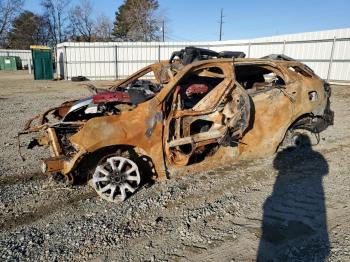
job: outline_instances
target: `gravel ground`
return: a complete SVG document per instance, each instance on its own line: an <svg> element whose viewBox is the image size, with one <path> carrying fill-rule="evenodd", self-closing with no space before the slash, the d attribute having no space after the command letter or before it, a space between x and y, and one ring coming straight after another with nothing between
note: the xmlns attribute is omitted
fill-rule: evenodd
<svg viewBox="0 0 350 262"><path fill-rule="evenodd" d="M321 144L296 152L281 152L273 156L253 161L248 161L145 186L135 195L119 205L100 200L89 186L70 186L56 182L40 174L38 162L48 153L44 150L24 151L25 162L18 157L16 134L30 117L66 100L88 94L83 88L73 82L34 81L23 72L0 72L0 189L0 261L82 261L86 260L107 261L253 261L350 261L350 188L349 168L350 164L350 86L333 86L332 108L336 114L334 125L321 134ZM25 144L27 137L20 143Z"/></svg>

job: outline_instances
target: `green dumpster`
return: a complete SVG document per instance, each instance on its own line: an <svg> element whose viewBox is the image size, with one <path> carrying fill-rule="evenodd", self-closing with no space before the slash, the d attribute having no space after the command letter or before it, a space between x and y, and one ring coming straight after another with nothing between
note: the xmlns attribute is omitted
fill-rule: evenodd
<svg viewBox="0 0 350 262"><path fill-rule="evenodd" d="M52 80L53 78L53 68L52 57L52 53L50 48L45 46L30 46L32 53L33 64L34 78L36 80Z"/></svg>
<svg viewBox="0 0 350 262"><path fill-rule="evenodd" d="M5 57L0 57L0 70L17 70L17 66L16 57L11 56L7 56Z"/></svg>

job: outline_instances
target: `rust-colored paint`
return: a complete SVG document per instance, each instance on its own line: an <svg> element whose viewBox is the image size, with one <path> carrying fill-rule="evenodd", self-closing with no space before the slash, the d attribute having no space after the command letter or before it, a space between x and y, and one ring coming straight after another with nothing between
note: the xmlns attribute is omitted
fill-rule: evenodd
<svg viewBox="0 0 350 262"><path fill-rule="evenodd" d="M140 70L128 78L111 86L110 90L115 90L150 72L154 73L156 83L163 84L162 89L153 98L117 115L106 115L92 118L88 120L76 123L79 127L76 133L69 137L69 141L76 150L73 155L67 156L63 151L54 128L45 121L47 114L55 112L61 119L75 101L66 102L60 107L49 109L45 113L30 120L25 129L24 133L46 130L48 143L54 154L54 158L47 160L52 169L69 176L85 156L110 146L129 146L152 159L156 173L155 179L162 180L166 178L167 172L174 173L179 170L184 173L197 170L204 166L216 166L212 163L222 164L223 160L233 161L245 158L259 157L273 154L283 139L286 132L294 121L305 114L321 114L326 106L328 99L322 79L311 73L306 77L290 67L304 68L302 63L259 59L214 59L216 60L199 61L175 70L166 62L154 64ZM250 96L237 80L234 67L243 65L258 65L284 77L285 84L283 88L262 89L263 85L256 85ZM185 108L181 101L181 87L181 82L189 73L202 77L214 78L217 82L210 91L204 83L193 83L191 94L206 94L201 100L190 108ZM216 145L220 148L199 164L188 165L192 156L201 153L209 145ZM236 144L225 148L221 146L228 134ZM194 123L205 123L203 129L197 130L194 135L190 126ZM318 97L317 101L310 101L309 92L317 91ZM31 127L33 120L38 120L38 126ZM215 158L221 161L214 161Z"/></svg>
<svg viewBox="0 0 350 262"><path fill-rule="evenodd" d="M290 126L298 117L311 112L318 107L325 107L327 100L323 87L323 81L317 77L311 78L304 78L290 71L287 71L286 66L283 67L279 65L300 65L299 63L281 62L274 66L283 73L286 77L287 84L285 90L274 89L257 95L252 98L255 108L253 128L244 135L239 146L239 153L241 158L247 158L260 157L273 154L282 140L287 130ZM308 97L309 91L317 91L319 98L317 102L311 102Z"/></svg>
<svg viewBox="0 0 350 262"><path fill-rule="evenodd" d="M81 130L70 138L71 143L76 146L81 154L92 152L105 147L116 145L127 145L142 149L152 160L155 166L159 179L165 178L165 167L163 161L163 150L161 138L162 136L162 123L158 121L155 123L151 135L147 137L147 131L150 127L150 123L157 113L157 112L161 112L161 104L155 99L153 99L147 103L141 104L132 111L126 112L120 115L99 117L91 119L83 126ZM72 170L66 170L66 173Z"/></svg>

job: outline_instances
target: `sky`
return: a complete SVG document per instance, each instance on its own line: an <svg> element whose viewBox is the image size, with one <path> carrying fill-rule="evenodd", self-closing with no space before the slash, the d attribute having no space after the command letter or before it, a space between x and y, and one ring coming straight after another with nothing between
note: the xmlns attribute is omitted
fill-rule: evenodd
<svg viewBox="0 0 350 262"><path fill-rule="evenodd" d="M222 40L247 39L259 37L294 33L315 31L350 27L350 0L292 0L287 1L279 0L247 0L243 1L233 0L158 0L159 4L159 13L165 17L165 24L166 40L173 41L210 41L219 39L219 32L220 10L223 9L223 33ZM91 0L95 11L95 15L97 16L103 13L113 21L115 16L115 12L124 0ZM24 9L40 13L40 0L25 0L25 4ZM79 3L79 0L72 0L72 4Z"/></svg>

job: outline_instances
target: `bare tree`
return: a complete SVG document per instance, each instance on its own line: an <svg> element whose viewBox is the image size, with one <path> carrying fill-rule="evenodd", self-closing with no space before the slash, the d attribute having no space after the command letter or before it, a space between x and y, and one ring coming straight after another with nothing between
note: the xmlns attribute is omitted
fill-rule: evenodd
<svg viewBox="0 0 350 262"><path fill-rule="evenodd" d="M93 29L94 31L94 20L92 16L92 5L90 1L88 0L81 0L79 5L77 5L70 10L70 26L71 38L76 41L85 41L90 42L94 40Z"/></svg>
<svg viewBox="0 0 350 262"><path fill-rule="evenodd" d="M13 22L17 15L21 12L23 4L24 4L24 0L0 0L0 45L4 45L4 43L7 37L7 35L11 27L12 22Z"/></svg>
<svg viewBox="0 0 350 262"><path fill-rule="evenodd" d="M113 28L113 24L111 20L106 16L104 14L100 14L96 19L93 30L94 34L96 38L96 41L110 41L112 40L111 36Z"/></svg>
<svg viewBox="0 0 350 262"><path fill-rule="evenodd" d="M53 46L62 42L66 40L66 36L67 16L68 12L67 11L71 0L42 0L40 5L44 8L44 12L43 16L48 20L49 32L49 36Z"/></svg>

